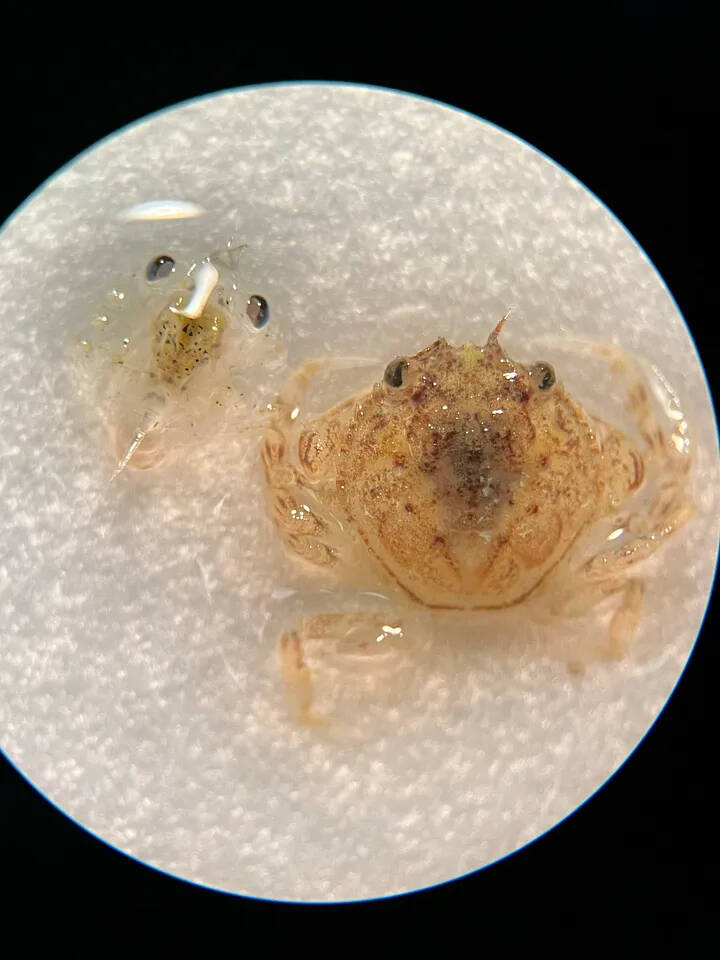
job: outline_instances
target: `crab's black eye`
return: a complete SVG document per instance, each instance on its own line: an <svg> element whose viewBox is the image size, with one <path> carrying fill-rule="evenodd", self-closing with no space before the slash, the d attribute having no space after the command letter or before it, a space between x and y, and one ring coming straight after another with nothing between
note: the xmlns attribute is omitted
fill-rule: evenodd
<svg viewBox="0 0 720 960"><path fill-rule="evenodd" d="M146 268L146 279L151 282L167 277L175 271L175 262L173 258L167 255L159 255L149 262Z"/></svg>
<svg viewBox="0 0 720 960"><path fill-rule="evenodd" d="M384 374L384 381L389 387L398 388L403 385L403 373L407 366L407 361L401 358L397 358L389 363L386 368Z"/></svg>
<svg viewBox="0 0 720 960"><path fill-rule="evenodd" d="M555 384L556 380L554 369L548 362L540 361L535 364L532 371L533 376L540 390L549 390Z"/></svg>

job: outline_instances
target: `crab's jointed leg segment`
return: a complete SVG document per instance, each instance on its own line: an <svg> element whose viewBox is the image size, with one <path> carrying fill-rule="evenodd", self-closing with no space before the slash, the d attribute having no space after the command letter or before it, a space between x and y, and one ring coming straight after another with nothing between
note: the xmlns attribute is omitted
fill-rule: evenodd
<svg viewBox="0 0 720 960"><path fill-rule="evenodd" d="M372 665L373 661L382 656L394 642L403 639L403 628L398 619L379 612L313 614L302 619L295 628L284 633L281 638L279 651L286 696L291 713L298 722L308 725L322 724L326 721L313 711L314 695L313 674L306 661L306 647L312 641L319 641L323 649L323 656L336 655L346 668L356 672Z"/></svg>

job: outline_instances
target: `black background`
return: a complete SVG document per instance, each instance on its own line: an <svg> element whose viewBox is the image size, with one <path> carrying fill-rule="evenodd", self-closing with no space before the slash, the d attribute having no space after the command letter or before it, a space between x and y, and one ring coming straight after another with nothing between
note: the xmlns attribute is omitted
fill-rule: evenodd
<svg viewBox="0 0 720 960"><path fill-rule="evenodd" d="M278 7L265 22L245 9L232 18L223 6L187 12L168 7L67 9L53 15L15 3L3 8L1 80L4 93L1 135L0 223L51 174L93 142L149 112L204 93L259 82L312 79L369 83L418 93L464 108L519 135L568 169L610 207L645 249L678 301L714 385L716 243L709 243L706 225L716 187L709 141L718 120L710 85L714 56L708 4L638 2L568 5L477 7L463 13L450 7L394 13L344 6L327 17L307 8L289 17ZM619 945L631 936L684 949L714 934L717 799L711 784L716 752L712 691L719 675L713 609L678 689L647 738L619 772L586 806L537 842L501 863L439 888L388 901L331 907L279 905L218 894L166 877L113 851L64 818L0 757L0 921L5 931L18 922L29 940L43 936L72 954L98 949L122 931L137 933L159 923L165 940L198 955L209 934L230 923L238 951L256 934L270 939L279 932L314 950L330 937L338 950L367 930L376 943L399 947L436 926L449 950L454 944L482 948L490 934L502 935L509 950L520 936L545 945L566 940L579 946L607 935Z"/></svg>

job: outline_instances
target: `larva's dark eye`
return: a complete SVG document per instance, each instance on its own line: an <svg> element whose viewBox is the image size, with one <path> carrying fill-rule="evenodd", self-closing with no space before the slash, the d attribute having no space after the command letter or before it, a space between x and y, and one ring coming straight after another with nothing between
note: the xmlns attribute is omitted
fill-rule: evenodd
<svg viewBox="0 0 720 960"><path fill-rule="evenodd" d="M146 277L148 281L153 282L167 277L175 271L175 262L172 257L165 255L159 255L149 262L146 268Z"/></svg>
<svg viewBox="0 0 720 960"><path fill-rule="evenodd" d="M532 376L540 390L549 390L555 384L556 380L554 369L548 362L541 361L534 364L531 372Z"/></svg>
<svg viewBox="0 0 720 960"><path fill-rule="evenodd" d="M407 367L407 361L401 358L397 358L389 363L385 370L383 379L386 384L393 388L400 388L403 384L403 377L404 371Z"/></svg>
<svg viewBox="0 0 720 960"><path fill-rule="evenodd" d="M268 323L269 317L269 307L265 298L260 295L252 295L248 300L246 307L246 312L248 317L255 328L259 329L263 327Z"/></svg>

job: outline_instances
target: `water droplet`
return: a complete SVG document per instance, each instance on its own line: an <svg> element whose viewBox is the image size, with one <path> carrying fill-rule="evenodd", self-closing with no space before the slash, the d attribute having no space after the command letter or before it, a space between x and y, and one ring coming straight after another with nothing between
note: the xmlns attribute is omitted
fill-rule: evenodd
<svg viewBox="0 0 720 960"><path fill-rule="evenodd" d="M159 255L149 262L146 269L146 279L151 282L165 278L173 273L175 269L175 261L169 255Z"/></svg>
<svg viewBox="0 0 720 960"><path fill-rule="evenodd" d="M248 300L246 310L247 315L255 328L259 329L266 325L269 319L269 307L265 298L259 295L252 295Z"/></svg>

